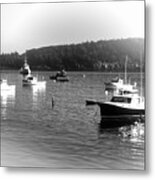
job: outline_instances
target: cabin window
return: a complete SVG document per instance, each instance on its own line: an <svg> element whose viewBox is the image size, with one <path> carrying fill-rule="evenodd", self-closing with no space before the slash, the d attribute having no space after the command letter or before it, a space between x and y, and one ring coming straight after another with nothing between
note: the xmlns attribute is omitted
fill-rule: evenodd
<svg viewBox="0 0 155 180"><path fill-rule="evenodd" d="M111 101L111 102L115 102L126 103L131 103L131 98L125 97L113 97Z"/></svg>
<svg viewBox="0 0 155 180"><path fill-rule="evenodd" d="M140 103L140 98L136 98L132 100L132 103L136 103L134 104L139 103Z"/></svg>

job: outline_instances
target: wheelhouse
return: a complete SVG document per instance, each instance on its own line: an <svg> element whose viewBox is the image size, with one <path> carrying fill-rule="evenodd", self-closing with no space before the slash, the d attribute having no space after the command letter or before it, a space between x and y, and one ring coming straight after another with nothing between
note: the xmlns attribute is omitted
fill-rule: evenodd
<svg viewBox="0 0 155 180"><path fill-rule="evenodd" d="M111 102L121 103L132 104L130 103L135 104L139 104L141 102L141 98L138 96L113 96L111 100Z"/></svg>

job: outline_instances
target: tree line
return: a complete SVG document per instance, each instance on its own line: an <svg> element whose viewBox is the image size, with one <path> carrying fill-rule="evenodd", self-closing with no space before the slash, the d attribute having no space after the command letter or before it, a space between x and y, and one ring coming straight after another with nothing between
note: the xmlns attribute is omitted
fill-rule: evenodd
<svg viewBox="0 0 155 180"><path fill-rule="evenodd" d="M105 41L101 40L96 42L90 41L92 42L85 42L77 44L63 45L44 47L36 49L31 49L26 51L26 55L28 63L32 70L49 70L53 71L62 69L63 68L68 71L103 71L107 72L112 71L124 71L125 57L128 56L128 71L135 72L140 70L140 53L144 54L143 50L144 50L144 39L136 38L129 38L127 39L109 40ZM24 61L25 54L20 55L16 52L8 54L0 54L0 69L19 69L23 65ZM143 54L142 63L144 69L144 56Z"/></svg>

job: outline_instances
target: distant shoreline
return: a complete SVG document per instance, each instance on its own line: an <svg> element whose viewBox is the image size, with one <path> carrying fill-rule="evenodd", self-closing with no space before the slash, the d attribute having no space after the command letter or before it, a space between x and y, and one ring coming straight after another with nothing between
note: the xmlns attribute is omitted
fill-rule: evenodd
<svg viewBox="0 0 155 180"><path fill-rule="evenodd" d="M75 44L56 46L52 46L44 47L36 49L31 49L26 51L25 54L20 55L16 52L9 54L0 54L0 69L20 69L22 66L26 58L27 63L29 64L32 71L36 70L39 71L59 71L63 69L67 71L74 71L107 72L120 72L124 71L125 67L125 61L128 56L127 71L130 72L140 72L141 67L145 72L145 60L144 41L143 39L133 38L128 39L114 40L105 41L99 40L101 41L94 42L92 41L79 44Z"/></svg>
<svg viewBox="0 0 155 180"><path fill-rule="evenodd" d="M75 72L79 73L77 72L81 73L79 72L84 73L84 72L87 73L101 73L106 74L113 73L117 74L115 73L119 73L123 74L125 72L123 71L98 71L92 70L94 71L87 70L83 71L85 70L76 70L78 71L73 70L70 70L66 72ZM34 72L49 72L53 73L59 71L57 70L45 70L43 69L44 70L36 69L32 70L34 69L30 69ZM18 74L19 70L20 69L5 68L7 69L0 69L0 73L7 71L16 71ZM135 73L139 74L141 72L137 71L129 71L127 72L128 74ZM146 73L144 71L141 73Z"/></svg>

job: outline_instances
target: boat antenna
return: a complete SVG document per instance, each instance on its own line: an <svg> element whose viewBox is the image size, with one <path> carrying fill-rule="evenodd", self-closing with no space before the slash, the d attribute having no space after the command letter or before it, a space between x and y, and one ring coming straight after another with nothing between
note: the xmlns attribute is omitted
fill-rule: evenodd
<svg viewBox="0 0 155 180"><path fill-rule="evenodd" d="M125 63L125 84L127 84L127 68L128 56L126 54Z"/></svg>
<svg viewBox="0 0 155 180"><path fill-rule="evenodd" d="M143 82L143 65L142 61L143 57L142 51L141 50L140 57L140 96L144 95L143 94L142 92Z"/></svg>
<svg viewBox="0 0 155 180"><path fill-rule="evenodd" d="M27 57L25 52L24 63L27 64Z"/></svg>

